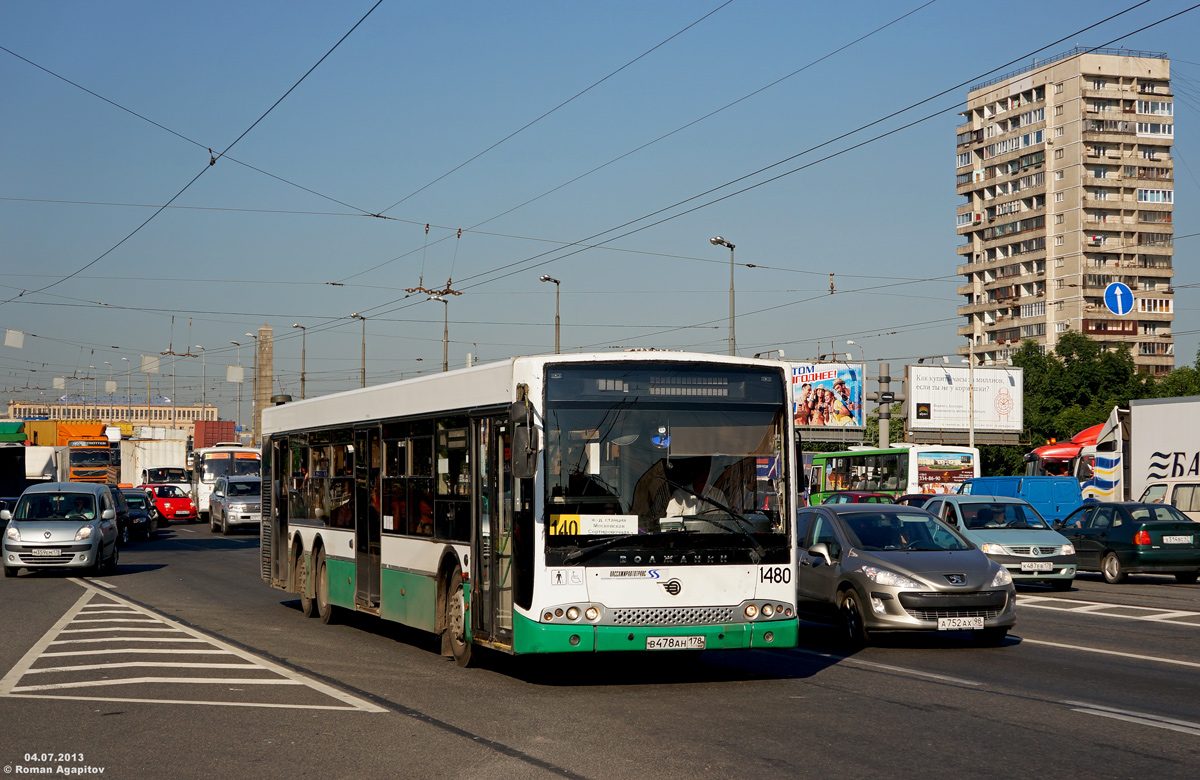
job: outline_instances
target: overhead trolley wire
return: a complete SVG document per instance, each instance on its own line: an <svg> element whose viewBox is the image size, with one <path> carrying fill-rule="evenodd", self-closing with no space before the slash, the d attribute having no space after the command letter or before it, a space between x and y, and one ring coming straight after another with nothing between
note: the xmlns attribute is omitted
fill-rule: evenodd
<svg viewBox="0 0 1200 780"><path fill-rule="evenodd" d="M75 271L50 284L33 291L26 291L6 300L0 302L0 307L26 294L44 292L70 279L99 262L114 251L139 232L185 192L216 163L218 156L222 157L257 126L342 44L384 0L378 1L294 84L257 119L218 155L213 155L210 150L210 162L181 189L142 223L113 246L96 258Z"/></svg>

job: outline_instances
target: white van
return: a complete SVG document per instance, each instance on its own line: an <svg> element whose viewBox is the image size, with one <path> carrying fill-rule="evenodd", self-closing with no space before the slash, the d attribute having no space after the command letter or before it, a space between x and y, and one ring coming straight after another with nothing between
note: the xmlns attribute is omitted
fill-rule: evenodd
<svg viewBox="0 0 1200 780"><path fill-rule="evenodd" d="M1166 478L1148 483L1139 501L1146 503L1167 503L1174 506L1192 520L1200 522L1200 479L1193 477L1187 478Z"/></svg>

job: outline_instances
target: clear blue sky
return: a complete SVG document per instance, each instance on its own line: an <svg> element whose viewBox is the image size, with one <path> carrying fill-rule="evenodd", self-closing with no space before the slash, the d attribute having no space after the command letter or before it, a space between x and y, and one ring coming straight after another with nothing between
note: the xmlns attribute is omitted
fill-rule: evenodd
<svg viewBox="0 0 1200 780"><path fill-rule="evenodd" d="M1181 0L1155 0L1086 33L1074 33L1136 3L1014 0L1000 5L950 2L639 2L407 3L385 0L318 66L374 2L7 2L0 6L0 141L0 327L25 331L24 349L0 347L3 398L50 399L55 376L113 375L125 394L127 358L207 348L207 397L232 419L237 389L221 380L244 334L265 323L276 329L276 390L299 395L300 323L307 326L308 395L357 387L362 326L350 314L366 313L368 383L441 369L443 306L405 289L454 285L448 308L451 366L553 350L554 289L540 274L561 279L563 351L648 347L726 352L730 252L708 242L719 234L736 244L737 342L742 355L780 347L797 359L835 350L901 364L921 356L951 354L959 340L954 136L968 86L1078 45L1123 47L1169 54L1176 97L1176 236L1200 233L1200 10L1131 36L1132 32L1191 6ZM1176 244L1176 362L1193 362L1200 332L1195 237ZM177 400L195 402L201 395L201 359L180 358L174 368ZM805 151L963 83L947 95L816 151ZM924 122L823 162L820 158L941 111ZM156 393L170 394L170 370L153 379ZM841 51L834 51L918 8L914 13ZM133 374L134 393L144 392L145 377ZM247 381L242 419L250 420ZM259 121L316 64L310 75Z"/></svg>

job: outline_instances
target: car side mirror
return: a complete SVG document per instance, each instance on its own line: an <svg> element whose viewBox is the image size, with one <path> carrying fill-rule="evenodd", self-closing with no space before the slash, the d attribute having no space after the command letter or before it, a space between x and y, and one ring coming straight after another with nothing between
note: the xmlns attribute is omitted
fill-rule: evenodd
<svg viewBox="0 0 1200 780"><path fill-rule="evenodd" d="M111 509L104 509L101 513L101 520L113 520L116 516L115 510Z"/></svg>
<svg viewBox="0 0 1200 780"><path fill-rule="evenodd" d="M0 510L0 520L7 522L12 519L12 515L10 511L6 509L2 509L4 510Z"/></svg>
<svg viewBox="0 0 1200 780"><path fill-rule="evenodd" d="M823 559L826 565L831 565L832 561L830 556L829 549L826 543L817 543L808 549L808 554L814 557Z"/></svg>

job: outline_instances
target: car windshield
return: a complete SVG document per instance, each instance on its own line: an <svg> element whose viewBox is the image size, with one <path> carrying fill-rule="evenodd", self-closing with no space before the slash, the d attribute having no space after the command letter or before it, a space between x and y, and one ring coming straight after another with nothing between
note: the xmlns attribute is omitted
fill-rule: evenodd
<svg viewBox="0 0 1200 780"><path fill-rule="evenodd" d="M95 497L90 494L61 492L63 493L39 493L22 496L13 514L13 520L69 520L73 521L94 519L96 515Z"/></svg>
<svg viewBox="0 0 1200 780"><path fill-rule="evenodd" d="M148 502L146 497L144 494L135 492L124 493L126 501L131 508L144 509L148 508Z"/></svg>
<svg viewBox="0 0 1200 780"><path fill-rule="evenodd" d="M897 550L916 551L958 551L970 549L969 543L950 528L926 513L888 513L872 511L838 513L846 528L852 546L864 551L873 552Z"/></svg>
<svg viewBox="0 0 1200 780"><path fill-rule="evenodd" d="M1194 522L1172 505L1161 505L1131 507L1129 511L1133 519L1138 522L1159 521L1185 522L1189 523Z"/></svg>
<svg viewBox="0 0 1200 780"><path fill-rule="evenodd" d="M188 496L177 486L173 485L159 485L154 488L156 495L161 498L184 498Z"/></svg>
<svg viewBox="0 0 1200 780"><path fill-rule="evenodd" d="M147 481L155 483L176 482L187 482L188 478L186 470L182 468L166 467L152 468L147 470Z"/></svg>
<svg viewBox="0 0 1200 780"><path fill-rule="evenodd" d="M1031 506L1015 503L964 503L959 504L966 527L972 530L1005 528L1014 529L1045 529L1050 528L1045 521Z"/></svg>
<svg viewBox="0 0 1200 780"><path fill-rule="evenodd" d="M252 482L232 482L228 483L228 495L242 497L259 495L261 491L261 482L256 481Z"/></svg>

